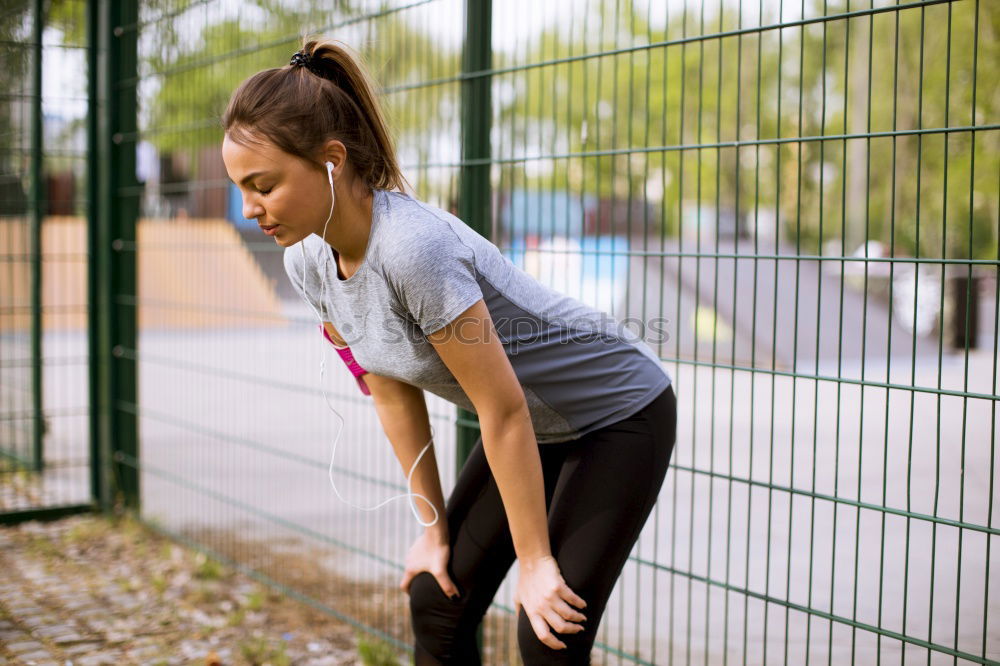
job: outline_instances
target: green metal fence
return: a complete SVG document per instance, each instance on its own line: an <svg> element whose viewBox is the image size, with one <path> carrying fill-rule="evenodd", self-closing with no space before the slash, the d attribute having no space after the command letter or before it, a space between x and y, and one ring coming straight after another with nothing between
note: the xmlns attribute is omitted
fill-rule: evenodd
<svg viewBox="0 0 1000 666"><path fill-rule="evenodd" d="M655 348L675 380L680 418L677 446L662 494L609 602L593 657L599 663L994 663L1000 660L996 435L1000 194L1000 99L993 81L1000 58L1000 6L983 0L907 2L564 0L546 3L461 1L229 3L220 0L97 0L87 5L90 72L89 301L90 387L73 404L91 404L92 496L103 506L123 502L152 524L405 651L412 641L405 595L396 589L406 548L419 530L402 501L366 514L338 502L326 474L352 502L373 506L406 486L372 408L346 373L328 372L328 387L345 422L326 412L316 370L324 343L283 273L280 249L243 220L221 161L219 116L232 89L251 72L286 63L304 31L339 38L361 50L382 85L405 173L420 198L458 214L542 282L612 313ZM48 384L28 402L6 389L49 355L26 351L46 334L38 327L2 338L4 450L25 446L29 430L51 413ZM446 493L477 431L474 416L428 395ZM483 622L483 649L488 664L518 661L510 577ZM13 171L24 183L43 150L36 143ZM3 38L11 54L37 43L22 29ZM9 264L27 260L5 244ZM28 299L7 284L4 299ZM34 267L53 259L29 251ZM330 447L343 427L334 462Z"/></svg>
<svg viewBox="0 0 1000 666"><path fill-rule="evenodd" d="M88 119L86 4L81 0L50 3L39 0L11 0L0 9L0 177L0 443L0 522L16 521L32 517L50 518L93 509L90 474L93 469L88 431L91 412L88 391L88 296L86 292L88 259L85 217L88 205L86 126Z"/></svg>

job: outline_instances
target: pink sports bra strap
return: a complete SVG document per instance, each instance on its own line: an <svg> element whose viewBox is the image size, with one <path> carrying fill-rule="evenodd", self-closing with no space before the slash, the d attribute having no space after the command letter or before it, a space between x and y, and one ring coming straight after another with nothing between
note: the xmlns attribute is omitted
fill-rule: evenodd
<svg viewBox="0 0 1000 666"><path fill-rule="evenodd" d="M366 395L370 395L370 391L362 376L368 372L355 359L352 352L348 346L341 347L336 345L323 325L320 325L321 330L328 341L333 345L337 352L356 380L362 393Z"/></svg>

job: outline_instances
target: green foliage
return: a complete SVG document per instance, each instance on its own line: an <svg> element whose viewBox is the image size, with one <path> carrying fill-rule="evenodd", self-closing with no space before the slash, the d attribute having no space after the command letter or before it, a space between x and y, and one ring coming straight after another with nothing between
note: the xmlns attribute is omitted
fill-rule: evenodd
<svg viewBox="0 0 1000 666"><path fill-rule="evenodd" d="M168 578L160 574L155 574L151 580L153 587L159 596L162 596L169 584Z"/></svg>
<svg viewBox="0 0 1000 666"><path fill-rule="evenodd" d="M672 15L665 30L652 28L626 1L579 20L590 22L585 43L568 43L560 26L543 32L524 57L507 58L497 66L548 61L654 43L669 45L497 75L498 89L509 91L496 101L502 143L527 156L611 151L615 154L587 159L556 159L550 164L529 160L506 166L503 180L536 187L596 192L603 197L642 198L649 189L661 189L670 234L686 207L733 210L751 218L759 211L776 212L787 237L805 252L820 252L825 243L838 240L849 253L866 238L881 240L900 254L991 257L996 251L997 184L1000 132L913 134L917 129L972 125L973 89L977 124L996 123L1000 110L1000 94L990 83L1000 58L1000 4L979 2L978 60L973 67L976 2L958 3L815 24L797 28L685 41L685 37L730 32L742 24L736 8L693 10ZM867 139L865 133L904 131L904 135ZM826 5L827 15L847 11L844 3ZM776 24L780 18L766 9L761 24ZM818 6L806 16L825 13Z"/></svg>
<svg viewBox="0 0 1000 666"><path fill-rule="evenodd" d="M286 65L292 53L299 48L303 34L341 39L361 52L376 79L386 87L422 81L433 76L457 74L457 65L450 71L442 71L439 65L450 57L437 48L429 36L415 31L395 12L371 20L366 37L358 43L328 29L333 25L358 12L341 2L341 11L331 13L323 3L304 3L295 9L267 0L253 0L248 6L258 8L267 21L260 23L234 17L204 25L196 39L179 39L177 23L165 24L162 34L150 35L155 43L144 51L144 66L157 88L148 101L147 117L140 120L150 141L163 153L219 145L222 139L221 117L232 93L243 79L261 70ZM385 99L386 114L403 142L412 136L422 137L432 118L423 113L410 113L410 109L424 110L427 99L427 90L402 88L388 90ZM245 7L243 13L253 16L255 12ZM410 57L412 53L422 54L419 58ZM457 54L449 55L457 63Z"/></svg>
<svg viewBox="0 0 1000 666"><path fill-rule="evenodd" d="M265 636L254 636L240 642L239 647L241 656L251 664L256 665L269 664L273 666L289 666L291 660L286 651L286 643L282 640L275 648Z"/></svg>
<svg viewBox="0 0 1000 666"><path fill-rule="evenodd" d="M711 4L671 13L665 27L652 26L630 0L621 0L582 14L538 34L515 54L497 50L493 66L502 69L546 61L556 63L494 75L494 155L526 158L499 167L502 186L561 190L662 203L665 234L679 234L681 218L695 216L713 225L716 211L736 211L746 219L764 213L776 216L785 241L810 254L830 246L850 252L867 238L881 241L897 255L996 257L1000 132L918 132L939 128L995 124L1000 116L1000 88L992 84L1000 58L1000 2L951 3L772 30L731 34L746 23L737 6ZM199 178L200 151L221 143L220 117L235 86L257 70L285 65L305 33L341 39L362 52L385 93L383 98L406 167L448 159L432 136L460 137L460 82L461 53L434 40L417 12L387 12L353 21L363 10L341 2L262 0L243 2L238 16L219 11L204 25L200 14L183 11L193 0L145 0L142 5L140 126L161 153L188 153L192 178ZM82 3L52 0L49 19L71 42L80 40ZM16 90L23 74L23 49L14 50L0 82ZM846 0L813 1L805 16L834 15L849 10ZM6 14L0 30L7 38L23 27L27 3L23 12ZM437 170L420 170L414 183L423 195ZM781 18L769 4L759 24L777 24ZM584 157L541 159L537 156L584 154ZM450 187L453 169L435 187ZM0 112L0 136L9 119ZM574 55L612 53L573 60Z"/></svg>
<svg viewBox="0 0 1000 666"><path fill-rule="evenodd" d="M22 43L30 41L31 16L30 3L25 0L12 0L4 3L4 8L0 13L0 59L4 63L0 70L0 89L14 95L30 93L31 83L28 79L28 64L31 51ZM22 139L15 130L15 119L19 114L17 100L11 99L0 102L0 175L10 174L20 169L20 163L13 151L15 146L21 145Z"/></svg>
<svg viewBox="0 0 1000 666"><path fill-rule="evenodd" d="M219 120L232 91L247 74L263 67L254 67L263 63L261 52L224 56L237 53L247 44L251 44L259 38L254 31L242 28L236 19L204 27L194 49L152 54L147 61L150 70L157 73L163 83L149 104L149 117L145 124L149 129L149 139L162 153L221 142L222 135Z"/></svg>
<svg viewBox="0 0 1000 666"><path fill-rule="evenodd" d="M247 597L245 607L251 611L259 611L263 606L265 597L264 592L259 589L254 589Z"/></svg>
<svg viewBox="0 0 1000 666"><path fill-rule="evenodd" d="M245 620L246 614L246 610L243 608L239 608L229 614L227 618L227 626L241 626Z"/></svg>
<svg viewBox="0 0 1000 666"><path fill-rule="evenodd" d="M1000 55L1000 8L996 3L967 3L926 8L925 12L902 12L897 16L879 15L874 22L873 65L872 132L995 123L1000 115L1000 93L992 82ZM988 258L996 256L997 173L1000 168L1000 133L994 132L932 134L873 140L869 208L876 238L892 239L891 226L895 226L895 239L906 251L924 256ZM977 4L979 8L978 45L975 36Z"/></svg>
<svg viewBox="0 0 1000 666"><path fill-rule="evenodd" d="M56 28L62 35L63 44L82 46L87 45L86 3L79 0L49 0L47 11L45 19L46 27Z"/></svg>
<svg viewBox="0 0 1000 666"><path fill-rule="evenodd" d="M225 569L220 562L207 556L203 553L199 552L196 557L197 561L197 565L195 571L195 577L202 580L220 580L225 574Z"/></svg>
<svg viewBox="0 0 1000 666"><path fill-rule="evenodd" d="M394 648L387 643L374 637L368 636L358 631L356 635L358 647L358 654L361 661L365 666L400 666L397 654Z"/></svg>
<svg viewBox="0 0 1000 666"><path fill-rule="evenodd" d="M28 546L29 551L42 557L49 558L55 558L64 557L61 550L49 539L43 536L37 535L31 535L29 539Z"/></svg>

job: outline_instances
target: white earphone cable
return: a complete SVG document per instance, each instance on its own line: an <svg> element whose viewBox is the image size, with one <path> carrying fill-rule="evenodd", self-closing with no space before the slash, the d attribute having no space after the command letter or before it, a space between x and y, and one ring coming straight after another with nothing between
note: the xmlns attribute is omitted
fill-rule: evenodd
<svg viewBox="0 0 1000 666"><path fill-rule="evenodd" d="M355 508L366 511L373 511L394 500L405 497L409 500L410 508L420 526L428 527L436 524L440 515L434 504L421 494L412 491L412 477L417 465L433 443L433 426L431 426L431 438L414 461L407 476L407 493L394 496L373 507L364 507L354 504L343 497L337 488L333 476L334 462L337 445L345 426L345 421L330 402L324 381L326 358L326 344L324 343L321 353L320 368L320 382L325 402L330 410L336 415L340 422L340 428L333 443L331 459L328 476L335 493L341 501ZM331 162L326 162L331 198L330 210L322 232L322 240L326 243L325 234L333 212L335 196L332 175L333 166ZM434 519L429 522L423 522L412 497L423 499L431 508L434 513ZM306 256L303 240L299 244L303 261L303 275L302 288L304 293L306 288ZM321 291L320 302L324 302L327 285L320 272ZM311 302L305 299L322 326L323 318ZM329 252L324 252L324 261L329 262Z"/></svg>

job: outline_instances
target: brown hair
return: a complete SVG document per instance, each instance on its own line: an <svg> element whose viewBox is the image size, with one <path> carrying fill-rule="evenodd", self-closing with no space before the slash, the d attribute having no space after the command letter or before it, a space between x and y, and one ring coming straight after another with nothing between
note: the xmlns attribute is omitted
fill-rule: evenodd
<svg viewBox="0 0 1000 666"><path fill-rule="evenodd" d="M260 71L243 81L233 93L222 119L223 128L232 141L246 145L268 140L284 151L313 163L326 140L337 139L343 143L356 176L370 189L404 190L404 179L398 166L391 137L375 92L376 84L364 66L360 57L341 42L304 38L302 52L310 57L310 67L292 65Z"/></svg>

